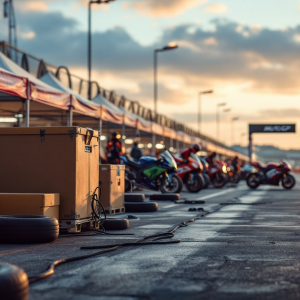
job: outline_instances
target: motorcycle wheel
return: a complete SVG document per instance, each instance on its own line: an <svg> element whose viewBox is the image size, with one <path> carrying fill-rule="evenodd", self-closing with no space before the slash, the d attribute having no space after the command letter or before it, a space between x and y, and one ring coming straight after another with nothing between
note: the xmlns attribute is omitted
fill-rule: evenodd
<svg viewBox="0 0 300 300"><path fill-rule="evenodd" d="M236 172L233 176L233 183L238 184L241 178L239 174L237 173Z"/></svg>
<svg viewBox="0 0 300 300"><path fill-rule="evenodd" d="M186 187L189 192L193 193L197 193L202 189L204 185L204 181L202 177L198 174L194 174L194 184L192 184L186 183Z"/></svg>
<svg viewBox="0 0 300 300"><path fill-rule="evenodd" d="M130 180L126 177L125 178L125 193L131 193L132 191L132 184Z"/></svg>
<svg viewBox="0 0 300 300"><path fill-rule="evenodd" d="M250 187L251 189L255 189L260 185L260 181L256 179L259 179L259 175L256 173L250 173L247 177L246 181L249 188Z"/></svg>
<svg viewBox="0 0 300 300"><path fill-rule="evenodd" d="M203 174L204 182L205 182L203 188L205 189L206 187L207 189L210 183L210 179L208 175L207 174Z"/></svg>
<svg viewBox="0 0 300 300"><path fill-rule="evenodd" d="M286 176L282 178L282 185L285 189L289 189L293 188L296 182L294 177L292 175L288 174L286 174Z"/></svg>
<svg viewBox="0 0 300 300"><path fill-rule="evenodd" d="M213 183L216 188L221 188L227 183L227 179L225 175L223 174L219 174L219 176L215 176L213 180Z"/></svg>
<svg viewBox="0 0 300 300"><path fill-rule="evenodd" d="M173 175L175 176L172 176L172 184L169 183L169 179L168 178L164 178L161 180L160 189L162 193L180 193L182 189L183 185L182 180L177 175Z"/></svg>

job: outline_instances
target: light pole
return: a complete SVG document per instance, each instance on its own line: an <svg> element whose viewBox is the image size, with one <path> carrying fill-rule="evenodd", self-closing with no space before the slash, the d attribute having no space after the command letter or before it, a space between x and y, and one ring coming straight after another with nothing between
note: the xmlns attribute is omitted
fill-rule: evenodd
<svg viewBox="0 0 300 300"><path fill-rule="evenodd" d="M160 49L155 49L154 52L154 105L155 117L156 119L157 111L157 54L158 52L162 52L170 50L173 50L178 48L178 45L175 43L171 43L166 46Z"/></svg>
<svg viewBox="0 0 300 300"><path fill-rule="evenodd" d="M242 148L242 141L244 136L246 136L246 133L241 133L241 138L240 145Z"/></svg>
<svg viewBox="0 0 300 300"><path fill-rule="evenodd" d="M217 131L217 140L219 143L219 107L226 106L226 103L220 103L218 104L217 105L216 119Z"/></svg>
<svg viewBox="0 0 300 300"><path fill-rule="evenodd" d="M239 117L235 117L231 119L232 123L232 147L234 144L234 121L240 120L239 119Z"/></svg>
<svg viewBox="0 0 300 300"><path fill-rule="evenodd" d="M88 6L88 99L92 100L91 99L91 5L94 4L99 4L112 2L115 0L90 0Z"/></svg>
<svg viewBox="0 0 300 300"><path fill-rule="evenodd" d="M226 113L231 111L231 108L226 108L228 109L224 109L223 112ZM226 141L226 140L225 139L225 141ZM225 143L226 145L226 142Z"/></svg>
<svg viewBox="0 0 300 300"><path fill-rule="evenodd" d="M209 90L205 91L202 91L198 93L198 132L200 136L201 128L201 98L202 98L201 96L205 94L209 94L213 93L213 90Z"/></svg>

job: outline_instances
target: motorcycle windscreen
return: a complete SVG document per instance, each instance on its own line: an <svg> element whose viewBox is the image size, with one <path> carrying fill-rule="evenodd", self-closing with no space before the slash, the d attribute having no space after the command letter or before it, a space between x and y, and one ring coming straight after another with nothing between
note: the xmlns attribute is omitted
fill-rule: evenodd
<svg viewBox="0 0 300 300"><path fill-rule="evenodd" d="M165 151L158 156L161 157L165 159L168 163L171 168L172 166L175 170L177 169L177 165L174 159L168 150Z"/></svg>
<svg viewBox="0 0 300 300"><path fill-rule="evenodd" d="M203 169L203 167L201 162L199 158L196 154L192 153L190 155L193 160L199 165L200 169Z"/></svg>

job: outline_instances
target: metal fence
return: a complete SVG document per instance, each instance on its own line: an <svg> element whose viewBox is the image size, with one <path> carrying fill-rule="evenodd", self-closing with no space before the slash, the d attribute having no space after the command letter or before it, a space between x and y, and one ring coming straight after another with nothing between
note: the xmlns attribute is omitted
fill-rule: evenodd
<svg viewBox="0 0 300 300"><path fill-rule="evenodd" d="M54 66L19 49L4 41L0 41L0 51L28 72L38 78L44 75L47 71L51 71L61 82L88 100L88 80L82 78L69 72L69 69L65 66ZM213 139L201 134L190 128L171 119L164 115L154 113L154 111L141 105L136 101L130 100L121 95L116 94L114 91L110 91L103 88L94 80L91 84L91 97L93 98L99 94L117 106L126 108L128 111L138 115L147 120L151 121L178 131L182 131L192 136L196 136L204 140L225 148L230 149L225 145Z"/></svg>

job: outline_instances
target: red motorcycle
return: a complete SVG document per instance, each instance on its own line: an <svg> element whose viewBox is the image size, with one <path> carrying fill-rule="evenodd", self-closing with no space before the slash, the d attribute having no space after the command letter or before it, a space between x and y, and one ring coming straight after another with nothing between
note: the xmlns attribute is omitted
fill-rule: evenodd
<svg viewBox="0 0 300 300"><path fill-rule="evenodd" d="M294 177L288 173L293 169L287 161L283 160L281 164L275 163L269 163L265 166L260 165L258 162L253 162L249 164L256 168L255 172L251 172L246 178L247 184L250 188L255 189L261 184L276 185L278 186L281 182L283 187L286 189L292 189L296 182Z"/></svg>
<svg viewBox="0 0 300 300"><path fill-rule="evenodd" d="M190 160L189 158L189 162L186 162L182 159L178 157L174 156L174 158L177 164L177 175L181 178L183 182L186 186L187 190L192 193L196 193L198 192L204 187L205 183L204 179L201 174L203 169L202 163L201 162L198 157L193 153L190 154L191 158Z"/></svg>
<svg viewBox="0 0 300 300"><path fill-rule="evenodd" d="M227 170L226 166L219 162L217 162L213 165L209 165L209 172L207 173L210 178L210 180L216 188L221 188L228 182L226 176Z"/></svg>

